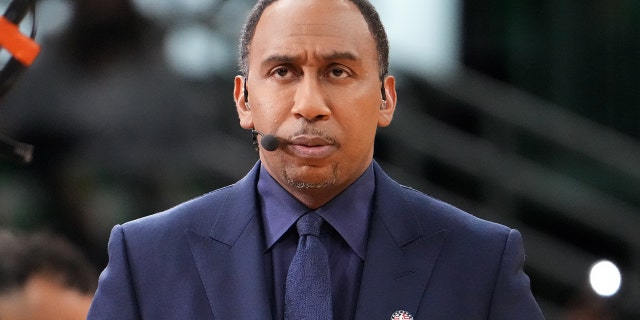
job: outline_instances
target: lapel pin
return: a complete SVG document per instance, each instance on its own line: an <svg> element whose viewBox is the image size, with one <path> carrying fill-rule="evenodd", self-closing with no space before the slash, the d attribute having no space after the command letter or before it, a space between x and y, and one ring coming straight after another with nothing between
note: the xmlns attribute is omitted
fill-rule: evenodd
<svg viewBox="0 0 640 320"><path fill-rule="evenodd" d="M402 310L398 310L393 313L391 317L391 320L412 320L414 319L412 315L406 311Z"/></svg>

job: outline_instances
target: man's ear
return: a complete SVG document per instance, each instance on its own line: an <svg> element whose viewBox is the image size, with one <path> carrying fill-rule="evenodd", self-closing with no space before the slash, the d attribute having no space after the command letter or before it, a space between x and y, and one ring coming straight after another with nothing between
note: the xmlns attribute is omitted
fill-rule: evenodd
<svg viewBox="0 0 640 320"><path fill-rule="evenodd" d="M392 76L386 76L383 81L383 88L385 95L386 99L382 101L378 123L378 127L386 127L391 123L397 102L397 95L395 85L395 78Z"/></svg>
<svg viewBox="0 0 640 320"><path fill-rule="evenodd" d="M245 129L250 129L254 128L251 110L248 101L248 94L246 90L246 78L239 75L234 78L234 99L240 122L240 126Z"/></svg>

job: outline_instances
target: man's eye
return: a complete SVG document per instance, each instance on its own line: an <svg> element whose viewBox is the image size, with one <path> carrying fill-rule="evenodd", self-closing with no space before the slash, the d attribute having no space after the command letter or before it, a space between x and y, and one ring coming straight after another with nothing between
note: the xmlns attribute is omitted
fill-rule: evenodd
<svg viewBox="0 0 640 320"><path fill-rule="evenodd" d="M348 73L343 69L339 68L335 68L331 70L329 75L332 77L338 78L342 78L348 76Z"/></svg>
<svg viewBox="0 0 640 320"><path fill-rule="evenodd" d="M278 76L279 77L285 77L290 74L290 71L286 68L279 68L275 70L274 74Z"/></svg>

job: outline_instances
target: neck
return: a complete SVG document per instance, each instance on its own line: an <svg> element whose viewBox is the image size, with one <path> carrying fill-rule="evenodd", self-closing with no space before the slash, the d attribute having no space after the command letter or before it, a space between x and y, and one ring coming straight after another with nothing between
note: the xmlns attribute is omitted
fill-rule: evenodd
<svg viewBox="0 0 640 320"><path fill-rule="evenodd" d="M286 190L307 207L313 210L317 209L321 207L330 201L343 191L345 188L338 189L333 186L329 187L330 186L319 188L298 188L290 186L285 188ZM321 190L326 189L328 190Z"/></svg>

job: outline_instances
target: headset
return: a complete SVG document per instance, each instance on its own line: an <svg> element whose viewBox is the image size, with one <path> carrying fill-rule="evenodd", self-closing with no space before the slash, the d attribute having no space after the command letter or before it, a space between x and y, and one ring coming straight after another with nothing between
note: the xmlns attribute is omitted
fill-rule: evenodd
<svg viewBox="0 0 640 320"><path fill-rule="evenodd" d="M33 62L40 52L40 46L35 42L36 30L35 0L13 0L9 5L3 16L0 19L0 50L4 49L8 51L11 57L5 65L0 71L0 102L5 94L15 83L19 77ZM27 163L31 161L33 146L16 141L4 135L0 134L0 155L5 155L17 160ZM21 33L18 26L28 12L31 12L32 18L31 34L27 36Z"/></svg>

